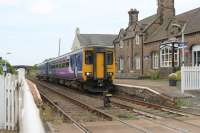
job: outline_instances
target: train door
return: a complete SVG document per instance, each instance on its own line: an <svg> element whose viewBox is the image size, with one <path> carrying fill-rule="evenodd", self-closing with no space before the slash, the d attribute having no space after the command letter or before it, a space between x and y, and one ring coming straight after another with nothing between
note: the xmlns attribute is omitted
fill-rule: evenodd
<svg viewBox="0 0 200 133"><path fill-rule="evenodd" d="M104 65L105 67L104 62L104 53L96 53L96 77L100 79L104 78Z"/></svg>
<svg viewBox="0 0 200 133"><path fill-rule="evenodd" d="M79 56L75 55L75 65L74 72L76 79L78 76L78 57Z"/></svg>

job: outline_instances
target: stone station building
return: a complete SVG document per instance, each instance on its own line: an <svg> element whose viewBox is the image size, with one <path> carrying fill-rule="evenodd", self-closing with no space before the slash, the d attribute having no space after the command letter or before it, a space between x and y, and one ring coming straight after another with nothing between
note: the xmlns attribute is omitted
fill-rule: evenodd
<svg viewBox="0 0 200 133"><path fill-rule="evenodd" d="M174 0L157 0L158 6L157 13L151 16L139 21L138 18L139 13L136 9L132 9L128 12L129 16L129 22L128 27L124 29L122 28L119 33L117 38L114 40L114 44L116 57L116 66L117 78L137 78L143 76L148 76L150 72L158 71L161 77L166 77L170 73L180 68L181 65L200 65L200 8L194 9L178 15L175 14ZM184 49L184 63L182 53L181 44L187 45Z"/></svg>

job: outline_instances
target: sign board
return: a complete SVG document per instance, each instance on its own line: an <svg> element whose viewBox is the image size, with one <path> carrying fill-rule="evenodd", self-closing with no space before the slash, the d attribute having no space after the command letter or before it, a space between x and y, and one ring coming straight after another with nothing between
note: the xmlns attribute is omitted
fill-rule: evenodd
<svg viewBox="0 0 200 133"><path fill-rule="evenodd" d="M3 72L7 72L7 65L4 64L3 67Z"/></svg>
<svg viewBox="0 0 200 133"><path fill-rule="evenodd" d="M186 43L180 43L178 48L180 49L185 48L187 47Z"/></svg>

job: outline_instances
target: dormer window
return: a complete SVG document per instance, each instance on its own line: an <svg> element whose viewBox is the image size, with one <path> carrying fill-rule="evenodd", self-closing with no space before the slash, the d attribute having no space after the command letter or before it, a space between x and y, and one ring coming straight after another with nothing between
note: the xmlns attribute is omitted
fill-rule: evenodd
<svg viewBox="0 0 200 133"><path fill-rule="evenodd" d="M136 45L138 45L140 44L140 39L139 34L136 34L136 39L135 37Z"/></svg>

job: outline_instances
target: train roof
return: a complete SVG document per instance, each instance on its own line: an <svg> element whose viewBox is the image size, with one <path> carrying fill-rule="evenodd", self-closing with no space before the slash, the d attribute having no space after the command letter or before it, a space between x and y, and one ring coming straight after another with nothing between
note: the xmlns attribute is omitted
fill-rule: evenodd
<svg viewBox="0 0 200 133"><path fill-rule="evenodd" d="M103 46L95 45L91 45L89 46L85 46L80 48L80 49L73 51L70 52L56 57L47 59L43 61L43 62L38 64L38 66L43 65L49 62L59 61L60 60L64 58L67 59L69 59L69 55L71 55L79 52L83 50L83 48L114 48L111 46Z"/></svg>

